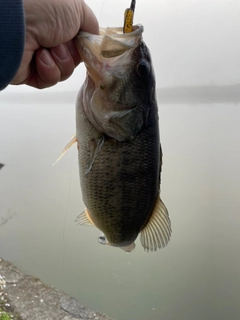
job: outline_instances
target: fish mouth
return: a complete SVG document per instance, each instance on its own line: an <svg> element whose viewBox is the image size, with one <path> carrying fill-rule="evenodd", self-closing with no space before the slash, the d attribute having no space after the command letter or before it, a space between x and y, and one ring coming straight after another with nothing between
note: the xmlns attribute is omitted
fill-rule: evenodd
<svg viewBox="0 0 240 320"><path fill-rule="evenodd" d="M105 76L113 73L114 76L123 77L128 67L131 60L131 55L133 51L139 44L142 38L143 27L141 24L133 26L133 31L129 33L123 33L122 27L112 28L100 28L100 34L96 35L85 32L80 32L75 39L75 43L81 57L84 62L91 77L97 86L99 86L101 79Z"/></svg>

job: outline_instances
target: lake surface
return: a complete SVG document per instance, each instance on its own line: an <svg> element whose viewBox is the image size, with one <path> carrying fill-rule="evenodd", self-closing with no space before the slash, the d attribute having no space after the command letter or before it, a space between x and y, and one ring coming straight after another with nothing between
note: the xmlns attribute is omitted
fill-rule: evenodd
<svg viewBox="0 0 240 320"><path fill-rule="evenodd" d="M0 162L6 165L0 170L0 256L14 263L25 272L31 274L79 299L81 303L97 311L105 313L117 320L201 320L205 319L232 320L239 320L240 316L240 174L240 104L221 103L203 104L159 104L161 140L164 155L161 196L169 211L173 232L169 245L164 249L155 253L145 253L138 240L135 250L129 255L117 248L101 246L97 241L99 231L93 228L75 226L74 219L84 210L79 183L76 146L74 146L56 166L52 164L75 131L75 111L74 104L75 94L64 100L58 94L50 101L44 93L28 96L0 94Z"/></svg>

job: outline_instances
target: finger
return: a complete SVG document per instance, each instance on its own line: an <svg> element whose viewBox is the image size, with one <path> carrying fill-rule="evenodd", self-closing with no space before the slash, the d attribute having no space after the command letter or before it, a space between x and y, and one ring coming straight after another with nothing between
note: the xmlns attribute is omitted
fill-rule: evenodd
<svg viewBox="0 0 240 320"><path fill-rule="evenodd" d="M73 72L75 67L75 64L72 56L70 52L69 51L68 46L65 44L61 44L61 45L54 47L49 50L52 57L55 63L60 71L61 75L60 81L66 80L66 79L70 77L70 76Z"/></svg>
<svg viewBox="0 0 240 320"><path fill-rule="evenodd" d="M60 81L66 80L70 76L74 70L75 66L74 60L71 55L68 49L67 45L63 44L53 48L49 50L45 49L39 49L36 54L35 59L35 67L34 71L31 76L26 82L29 85L41 89L46 88L52 86L56 84Z"/></svg>
<svg viewBox="0 0 240 320"><path fill-rule="evenodd" d="M67 42L66 44L68 48L70 54L74 62L75 67L79 65L79 64L82 60L79 54L79 52L74 42L74 41L70 40L72 41Z"/></svg>
<svg viewBox="0 0 240 320"><path fill-rule="evenodd" d="M60 81L61 77L61 73L58 67L54 61L50 53L47 49L40 49L36 52L35 57L35 61L32 62L32 70L30 76L26 79L25 83L28 85L41 89L49 87L54 85Z"/></svg>

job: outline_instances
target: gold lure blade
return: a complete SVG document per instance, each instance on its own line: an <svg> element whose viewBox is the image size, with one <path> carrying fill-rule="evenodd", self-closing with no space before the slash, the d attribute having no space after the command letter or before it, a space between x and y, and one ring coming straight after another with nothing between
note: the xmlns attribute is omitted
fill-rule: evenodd
<svg viewBox="0 0 240 320"><path fill-rule="evenodd" d="M125 10L124 17L124 22L123 33L128 33L133 31L133 21L134 13L136 2L136 0L132 0L130 8L128 8Z"/></svg>

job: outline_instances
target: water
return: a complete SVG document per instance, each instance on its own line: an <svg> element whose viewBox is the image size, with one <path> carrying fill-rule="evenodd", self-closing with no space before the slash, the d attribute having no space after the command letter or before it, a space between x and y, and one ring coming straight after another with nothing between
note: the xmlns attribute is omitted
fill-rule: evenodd
<svg viewBox="0 0 240 320"><path fill-rule="evenodd" d="M170 244L164 249L156 253L145 253L138 240L136 248L130 255L119 249L102 246L97 243L99 232L95 228L79 227L74 224L75 217L84 210L79 183L76 147L72 148L54 168L52 164L75 131L74 114L74 94L68 98L56 96L50 101L43 92L33 96L12 96L2 95L0 113L0 162L6 165L0 170L0 256L14 263L25 272L41 278L45 282L67 292L92 309L105 313L118 320L165 320L240 319L240 256L239 252L240 234L239 230L240 222L239 210L240 206L240 170L239 124L240 110L238 104L160 104L160 119L161 139L164 155L162 182L162 198L168 208L172 223L173 234Z"/></svg>

